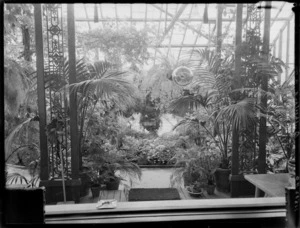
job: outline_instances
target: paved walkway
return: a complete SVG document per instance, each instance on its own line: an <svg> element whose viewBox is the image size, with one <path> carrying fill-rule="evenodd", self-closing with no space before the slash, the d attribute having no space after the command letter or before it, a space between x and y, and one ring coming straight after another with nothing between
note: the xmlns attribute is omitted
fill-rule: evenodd
<svg viewBox="0 0 300 228"><path fill-rule="evenodd" d="M171 187L170 181L170 177L174 169L172 168L142 168L142 176L141 180L135 179L133 181L131 188L167 188ZM122 177L128 181L124 181L127 185L131 185L128 177L124 176ZM122 185L120 189L123 189Z"/></svg>

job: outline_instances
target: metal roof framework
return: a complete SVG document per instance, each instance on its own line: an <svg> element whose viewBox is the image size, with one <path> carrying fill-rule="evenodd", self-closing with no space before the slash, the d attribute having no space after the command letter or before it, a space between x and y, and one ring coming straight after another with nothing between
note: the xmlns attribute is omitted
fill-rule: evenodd
<svg viewBox="0 0 300 228"><path fill-rule="evenodd" d="M122 24L128 24L134 26L138 29L142 29L150 24L156 26L152 35L156 37L157 42L153 44L149 45L149 52L153 55L155 61L157 53L163 53L168 56L171 52L175 59L179 60L184 50L194 50L195 48L216 47L215 39L210 39L217 34L217 8L219 4L207 4L208 8L208 20L204 21L204 14L205 4L75 4L75 19L77 30L81 31L88 29L100 28L105 26L105 22L115 22L117 28ZM294 20L294 14L292 10L293 4L285 2L272 2L271 19L271 38L270 42L273 53L278 57L281 57L287 64L291 64L291 53L289 53L292 46L290 40L293 39L293 29L290 29ZM222 18L222 45L227 45L229 46L234 44L234 37L236 14L236 4L222 4L223 9ZM247 4L243 4L243 21L244 27L247 22L247 14L246 10ZM94 12L95 6L98 12L98 22L94 22ZM283 50L285 46L287 50L283 56ZM263 29L263 19L260 27ZM264 1L257 4L264 5ZM84 13L81 12L84 8ZM282 37L286 34L284 39Z"/></svg>

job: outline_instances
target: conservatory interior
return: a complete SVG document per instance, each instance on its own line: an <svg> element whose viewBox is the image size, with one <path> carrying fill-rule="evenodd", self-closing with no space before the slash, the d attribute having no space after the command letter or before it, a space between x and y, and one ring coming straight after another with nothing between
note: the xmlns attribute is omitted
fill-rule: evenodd
<svg viewBox="0 0 300 228"><path fill-rule="evenodd" d="M4 204L7 211L6 222L15 221L17 216L24 217L31 222L40 221L48 223L71 222L99 223L156 221L213 220L264 218L265 224L268 218L286 220L293 225L296 220L289 206L298 203L291 200L295 191L296 140L295 103L295 16L292 3L275 1L252 4L49 4L4 4L4 54L5 186L8 196ZM36 206L36 210L28 211L12 206L11 201L20 201L22 195L22 201ZM36 213L42 204L42 213Z"/></svg>

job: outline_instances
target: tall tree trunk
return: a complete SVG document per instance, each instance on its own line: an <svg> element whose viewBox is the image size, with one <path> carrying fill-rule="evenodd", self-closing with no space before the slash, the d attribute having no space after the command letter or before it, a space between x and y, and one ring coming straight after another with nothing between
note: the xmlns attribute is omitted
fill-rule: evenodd
<svg viewBox="0 0 300 228"><path fill-rule="evenodd" d="M267 133L266 118L263 116L260 117L259 132L259 145L258 166L258 172L261 173L266 173L266 153ZM271 6L271 2L266 2L265 14L264 25L263 49L263 57L265 62L267 63L268 61L269 48L270 36L270 28ZM267 92L268 90L268 79L267 75L264 75L262 79L261 88L262 90ZM264 93L261 97L261 106L264 113L267 108L267 97Z"/></svg>

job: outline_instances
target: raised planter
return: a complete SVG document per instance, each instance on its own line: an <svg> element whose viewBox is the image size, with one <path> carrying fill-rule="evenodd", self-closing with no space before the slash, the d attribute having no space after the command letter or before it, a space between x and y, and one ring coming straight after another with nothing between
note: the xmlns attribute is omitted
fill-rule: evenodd
<svg viewBox="0 0 300 228"><path fill-rule="evenodd" d="M177 168L173 165L139 165L140 168Z"/></svg>
<svg viewBox="0 0 300 228"><path fill-rule="evenodd" d="M254 197L255 193L255 186L249 182L245 179L243 174L239 174L241 175L230 175L231 191L231 196L232 198L241 197Z"/></svg>
<svg viewBox="0 0 300 228"><path fill-rule="evenodd" d="M229 178L231 171L232 170L228 169L217 168L214 174L215 177L216 187L218 191L227 193L230 192L230 182Z"/></svg>
<svg viewBox="0 0 300 228"><path fill-rule="evenodd" d="M58 202L64 201L63 191L62 180L60 179L55 179L53 180L41 180L39 184L39 186L44 186L46 189L45 196L46 200L46 204L54 204ZM81 178L73 180L65 180L66 198L67 201L75 201L75 203L79 203L80 197Z"/></svg>

